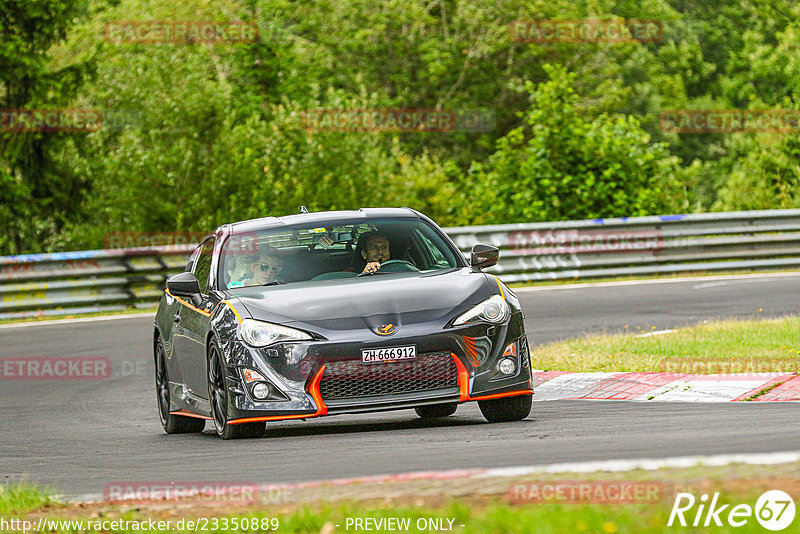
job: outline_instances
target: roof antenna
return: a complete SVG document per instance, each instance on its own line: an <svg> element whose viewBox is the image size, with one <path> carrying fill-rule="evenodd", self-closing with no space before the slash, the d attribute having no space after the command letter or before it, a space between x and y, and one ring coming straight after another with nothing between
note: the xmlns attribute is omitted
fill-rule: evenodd
<svg viewBox="0 0 800 534"><path fill-rule="evenodd" d="M303 214L305 214L310 213L305 205L301 205L300 209L300 213Z"/></svg>

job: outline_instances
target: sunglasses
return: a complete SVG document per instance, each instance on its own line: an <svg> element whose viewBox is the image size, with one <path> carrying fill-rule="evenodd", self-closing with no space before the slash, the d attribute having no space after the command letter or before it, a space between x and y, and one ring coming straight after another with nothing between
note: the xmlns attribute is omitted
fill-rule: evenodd
<svg viewBox="0 0 800 534"><path fill-rule="evenodd" d="M272 274L278 274L281 270L281 266L277 265L271 265L267 263L260 263L259 268L262 272L269 272Z"/></svg>

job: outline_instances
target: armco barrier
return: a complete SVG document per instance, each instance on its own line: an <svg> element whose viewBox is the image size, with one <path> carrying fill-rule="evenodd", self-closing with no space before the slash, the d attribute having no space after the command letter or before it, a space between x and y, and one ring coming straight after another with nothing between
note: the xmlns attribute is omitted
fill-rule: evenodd
<svg viewBox="0 0 800 534"><path fill-rule="evenodd" d="M800 209L677 215L673 215L450 228L445 229L463 251L479 241L502 248L499 264L490 270L506 282L661 274L699 271L785 269L800 267Z"/></svg>
<svg viewBox="0 0 800 534"><path fill-rule="evenodd" d="M446 228L447 232L466 255L475 243L491 244L502 249L499 265L487 270L496 274L505 282L569 279L729 270L791 269L800 267L800 209L638 217ZM65 314L152 306L163 290L166 277L182 270L193 245L174 246L137 249L102 250L0 257L0 319L18 317Z"/></svg>
<svg viewBox="0 0 800 534"><path fill-rule="evenodd" d="M189 254L196 245L174 245L165 247L100 250L0 257L0 319L69 314L111 310L123 310L129 307L150 307L158 300L167 277L184 269Z"/></svg>

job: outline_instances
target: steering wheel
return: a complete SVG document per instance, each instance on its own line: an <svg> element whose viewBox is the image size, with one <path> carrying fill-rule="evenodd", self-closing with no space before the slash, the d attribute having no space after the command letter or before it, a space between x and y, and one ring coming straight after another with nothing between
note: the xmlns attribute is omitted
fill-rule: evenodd
<svg viewBox="0 0 800 534"><path fill-rule="evenodd" d="M419 269L410 261L398 259L392 259L382 263L378 272L402 272L419 271ZM363 272L357 275L359 276L363 276L375 274L370 272ZM389 269L384 270L388 265Z"/></svg>

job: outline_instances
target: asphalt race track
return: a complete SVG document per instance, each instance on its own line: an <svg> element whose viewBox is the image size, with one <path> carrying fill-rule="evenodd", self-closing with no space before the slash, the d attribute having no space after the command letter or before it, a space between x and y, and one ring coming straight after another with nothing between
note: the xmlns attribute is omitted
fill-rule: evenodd
<svg viewBox="0 0 800 534"><path fill-rule="evenodd" d="M156 409L150 341L152 316L136 318L0 329L0 356L106 356L112 361L112 379L91 381L4 381L0 383L0 421L4 430L0 442L0 474L3 483L24 480L41 484L67 495L102 494L105 484L122 482L213 481L279 483L415 471L542 464L574 461L796 450L800 437L795 403L760 403L706 404L561 401L535 403L532 415L523 422L491 425L485 422L474 403L459 407L458 413L435 428L421 422L411 410L374 414L340 416L317 420L271 423L263 439L224 442L208 430L202 435L166 436L159 425ZM590 332L615 332L634 327L665 329L719 317L769 317L796 314L798 275L766 275L729 279L696 279L678 282L605 285L590 288L560 286L517 291L525 308L528 332L535 344Z"/></svg>
<svg viewBox="0 0 800 534"><path fill-rule="evenodd" d="M591 285L568 285L518 290L526 315L526 327L533 344L541 344L586 333L613 333L626 331L625 324L636 332L638 326L650 332L652 326L660 330L697 323L711 319L724 318L755 319L800 314L800 301L797 290L800 285L800 273L781 273L781 274L728 277L704 277L676 281L670 280L645 282L639 281Z"/></svg>

